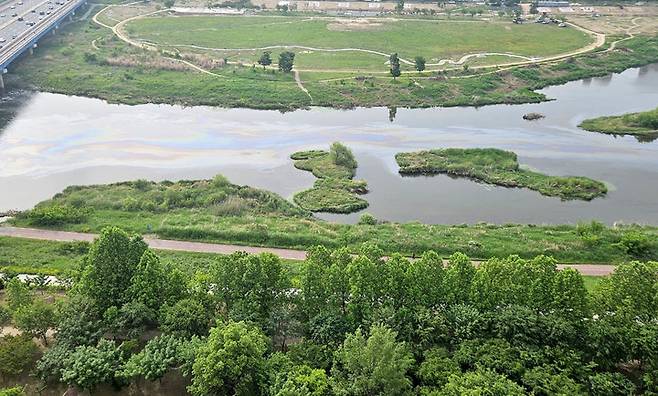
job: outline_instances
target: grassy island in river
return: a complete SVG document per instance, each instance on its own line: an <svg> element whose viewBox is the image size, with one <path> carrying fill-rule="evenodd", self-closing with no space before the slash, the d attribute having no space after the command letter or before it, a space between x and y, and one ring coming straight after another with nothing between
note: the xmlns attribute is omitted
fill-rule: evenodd
<svg viewBox="0 0 658 396"><path fill-rule="evenodd" d="M589 131L618 135L633 135L640 140L648 139L652 140L658 137L658 108L644 112L630 113L617 116L607 116L584 120L579 127Z"/></svg>
<svg viewBox="0 0 658 396"><path fill-rule="evenodd" d="M569 176L565 177L551 176L520 168L516 154L512 152L489 148L483 149L459 149L450 148L397 154L396 159L400 168L399 172L404 175L445 173L452 176L465 177L483 182L506 187L528 188L537 191L543 195L560 197L565 200L577 199L584 200L589 200L606 194L607 188L603 183L584 177Z"/></svg>
<svg viewBox="0 0 658 396"><path fill-rule="evenodd" d="M302 151L291 154L291 159L295 160L294 167L311 172L319 179L314 184L313 188L296 193L293 200L303 209L316 212L352 213L366 208L369 203L356 195L367 193L367 183L362 180L353 180L357 166L357 163L351 151L345 146L337 142L331 145L330 152L319 150Z"/></svg>

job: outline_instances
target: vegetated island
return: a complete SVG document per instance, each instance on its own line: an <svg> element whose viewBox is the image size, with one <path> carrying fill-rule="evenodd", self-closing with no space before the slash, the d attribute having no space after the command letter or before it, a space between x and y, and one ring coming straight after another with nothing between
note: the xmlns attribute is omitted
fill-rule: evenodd
<svg viewBox="0 0 658 396"><path fill-rule="evenodd" d="M353 224L343 224L316 219L312 214L274 193L246 186L234 185L218 174L213 180L190 180L153 182L140 180L104 185L72 186L48 200L39 203L34 209L22 212L9 222L15 226L99 233L108 225L117 225L130 232L151 234L166 239L189 240L245 245L305 249L320 245L330 248L346 247L352 252L357 252L363 243L375 243L389 255L397 252L407 255L417 255L432 249L444 258L460 251L476 259L517 255L526 259L546 254L562 262L612 263L633 259L658 260L658 227L620 224L609 228L600 223L575 225L471 224L447 225L418 223L372 222ZM17 264L5 261L1 266Z"/></svg>
<svg viewBox="0 0 658 396"><path fill-rule="evenodd" d="M443 149L396 154L396 160L400 168L399 172L404 175L445 173L452 176L465 177L483 182L506 187L528 188L537 191L543 195L559 197L564 200L591 200L607 193L607 187L601 182L584 177L569 176L565 177L551 176L520 168L517 157L515 153L492 148L476 149L464 149L449 148Z"/></svg>
<svg viewBox="0 0 658 396"><path fill-rule="evenodd" d="M651 141L658 138L658 108L644 112L630 113L617 116L607 116L589 119L584 120L578 127L590 131L618 135L632 135L641 141Z"/></svg>
<svg viewBox="0 0 658 396"><path fill-rule="evenodd" d="M362 180L353 180L357 166L357 162L350 149L340 143L336 142L331 145L330 151L318 150L302 151L294 153L290 156L294 161L294 166L299 169L311 172L318 178L311 189L302 191L294 195L294 202L302 208L314 212L351 213L364 209L368 206L368 202L356 195L367 193L367 183Z"/></svg>

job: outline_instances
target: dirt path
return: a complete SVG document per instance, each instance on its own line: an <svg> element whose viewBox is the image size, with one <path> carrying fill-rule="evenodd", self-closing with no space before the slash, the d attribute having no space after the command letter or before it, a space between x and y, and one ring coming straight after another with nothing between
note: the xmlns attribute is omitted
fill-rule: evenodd
<svg viewBox="0 0 658 396"><path fill-rule="evenodd" d="M294 260L303 260L307 257L305 251L281 248L271 248L224 244L168 240L150 237L143 238L151 248L161 250L222 254L230 254L236 252L246 252L252 254L271 253L283 259ZM10 227L0 227L0 236L64 242L83 241L91 242L98 236L94 234L26 228ZM595 276L606 276L611 274L615 267L611 265L601 264L559 264L557 269L576 268L582 275ZM473 261L474 265L479 265L482 261Z"/></svg>
<svg viewBox="0 0 658 396"><path fill-rule="evenodd" d="M302 81L300 77L299 72L298 70L293 70L294 78L297 85L310 99L312 104L313 102L313 98L307 89L303 86Z"/></svg>

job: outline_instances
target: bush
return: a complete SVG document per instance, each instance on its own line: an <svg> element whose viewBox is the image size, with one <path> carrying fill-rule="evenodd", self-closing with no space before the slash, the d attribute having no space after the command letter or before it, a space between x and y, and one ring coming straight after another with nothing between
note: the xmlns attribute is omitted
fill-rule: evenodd
<svg viewBox="0 0 658 396"><path fill-rule="evenodd" d="M84 222L92 210L89 208L77 208L67 205L54 205L52 206L38 207L28 212L27 215L29 222L36 225L47 226L59 225L68 223L71 224L76 224Z"/></svg>
<svg viewBox="0 0 658 396"><path fill-rule="evenodd" d="M5 335L0 340L0 375L5 376L15 376L19 375L26 369L31 366L37 356L38 352L37 346L28 335L18 335L20 336Z"/></svg>
<svg viewBox="0 0 658 396"><path fill-rule="evenodd" d="M351 169L355 169L357 167L357 163L355 159L353 154L349 148L342 144L338 142L334 142L331 146L330 150L330 154L332 162L337 165L346 167Z"/></svg>
<svg viewBox="0 0 658 396"><path fill-rule="evenodd" d="M634 231L628 231L623 234L620 241L615 245L628 255L634 258L643 258L649 256L654 249L654 245L647 235Z"/></svg>
<svg viewBox="0 0 658 396"><path fill-rule="evenodd" d="M377 223L377 219L372 215L368 213L364 213L360 218L358 224L363 225L376 225Z"/></svg>

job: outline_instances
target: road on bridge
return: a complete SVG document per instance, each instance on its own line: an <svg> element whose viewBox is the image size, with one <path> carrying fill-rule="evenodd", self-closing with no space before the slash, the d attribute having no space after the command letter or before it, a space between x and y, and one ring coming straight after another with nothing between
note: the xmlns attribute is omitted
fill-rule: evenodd
<svg viewBox="0 0 658 396"><path fill-rule="evenodd" d="M0 4L0 73L5 73L8 65L18 56L27 50L33 47L37 40L60 23L63 19L81 5L86 0L9 0Z"/></svg>

